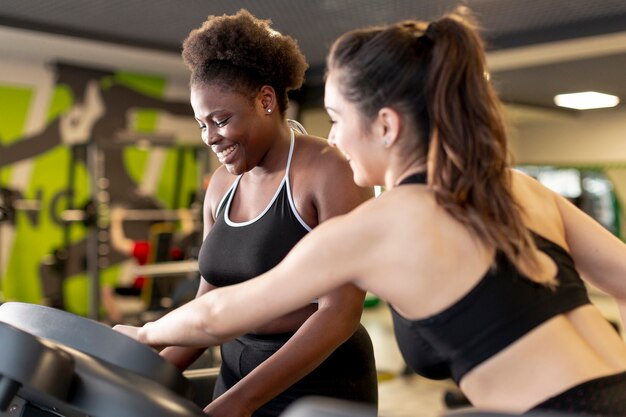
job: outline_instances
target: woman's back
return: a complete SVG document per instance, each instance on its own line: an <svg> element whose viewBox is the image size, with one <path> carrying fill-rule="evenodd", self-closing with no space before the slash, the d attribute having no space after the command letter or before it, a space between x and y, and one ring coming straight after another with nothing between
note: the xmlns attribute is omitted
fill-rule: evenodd
<svg viewBox="0 0 626 417"><path fill-rule="evenodd" d="M510 343L462 375L460 382L461 388L477 407L510 411L524 411L569 388L588 380L626 370L626 347L613 329L592 305L588 304L583 285L575 272L566 234L566 220L562 218L559 198L534 180L520 173L512 172L513 195L523 209L525 223L538 237L540 274L553 278L559 269L570 269L574 275L566 284L568 295L557 288L553 302L550 288L521 277L520 294L513 293L509 302L498 288L509 288L497 282L502 279L519 279L519 273L503 273L489 277L496 252L491 248L485 247L474 234L435 203L432 193L423 186L400 186L359 211L364 220L374 219L368 226L384 245L375 245L371 257L386 260L383 271L370 268L362 271L363 285L392 304L398 339L402 349L416 349L423 360L423 333L432 331L434 340L445 341L444 326L430 326L429 320L447 319L451 310L463 309L455 323L465 331L486 332L499 325L504 327L475 347L470 344L480 343L480 337L471 333L458 356L449 362L467 362L462 355L480 355L516 331L516 327L530 321L533 327L524 331ZM532 305L532 314L525 312L522 307L514 306L499 314L488 315L499 303L512 304L525 300L522 291L528 291L529 306L545 298L547 313ZM434 351L437 361L449 354L446 346L435 344L428 349ZM406 328L406 341L402 340L403 327L418 328L419 337ZM383 275L394 281L394 286L378 278ZM475 293L489 291L482 300ZM518 308L521 318L510 317ZM533 292L535 287L540 289L536 298ZM545 321L534 324L538 317ZM508 291L516 291L515 283ZM566 303L564 307L550 305ZM577 306L571 310L567 303Z"/></svg>
<svg viewBox="0 0 626 417"><path fill-rule="evenodd" d="M485 406L513 407L523 411L571 387L592 379L626 370L626 346L615 331L593 305L586 304L551 319L540 325L496 356L479 367L461 383L466 395L483 399ZM512 171L512 193L523 210L525 223L532 231L549 240L574 256L573 262L579 261L570 250L571 236L566 235L566 229L577 227L562 212L563 199L524 174ZM552 273L561 265L556 265L542 254L540 258L541 273ZM519 393L513 398L506 398L511 391ZM480 401L474 401L480 406Z"/></svg>

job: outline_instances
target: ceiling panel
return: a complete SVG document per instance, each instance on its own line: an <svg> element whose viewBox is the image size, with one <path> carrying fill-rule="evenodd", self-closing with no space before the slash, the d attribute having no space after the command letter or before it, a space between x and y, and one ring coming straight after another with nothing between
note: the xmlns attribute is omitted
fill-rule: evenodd
<svg viewBox="0 0 626 417"><path fill-rule="evenodd" d="M498 72L493 75L493 81L503 100L514 103L537 106L553 106L552 99L557 94L592 90L617 95L626 101L626 58L626 54L621 54L587 59L581 59L574 62L569 62L529 67L518 69Z"/></svg>
<svg viewBox="0 0 626 417"><path fill-rule="evenodd" d="M307 95L319 98L325 56L332 41L343 32L357 27L394 22L405 18L433 19L460 2L449 0L161 0L1 0L0 5L0 25L72 36L177 53L182 42L191 29L198 27L209 14L233 13L244 7L259 17L272 19L276 29L297 39L311 66L307 79L307 88L318 90ZM490 52L545 43L626 31L626 0L465 0L466 4L475 12L484 30ZM551 106L551 92L565 88L574 89L584 85L623 92L626 82L621 74L626 73L623 55L613 55L591 59L580 58L580 62L561 62L556 65L521 66L494 74L506 99Z"/></svg>

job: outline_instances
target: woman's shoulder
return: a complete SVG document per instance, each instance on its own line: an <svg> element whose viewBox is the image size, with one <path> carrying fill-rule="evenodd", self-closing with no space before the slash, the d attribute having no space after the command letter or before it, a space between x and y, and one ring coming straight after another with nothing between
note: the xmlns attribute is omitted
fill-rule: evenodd
<svg viewBox="0 0 626 417"><path fill-rule="evenodd" d="M207 188L205 202L208 202L210 207L216 207L232 185L237 177L229 172L224 166L219 166L212 174Z"/></svg>
<svg viewBox="0 0 626 417"><path fill-rule="evenodd" d="M298 210L303 214L310 208L312 217L317 216L318 221L323 221L331 217L347 212L373 196L373 191L368 188L363 188L356 185L353 178L353 173L348 162L338 150L329 146L325 139L309 135L297 135L296 142L289 177L293 196Z"/></svg>
<svg viewBox="0 0 626 417"><path fill-rule="evenodd" d="M520 205L524 207L529 202L532 207L540 203L543 205L554 205L554 192L548 188L536 179L523 172L513 169L510 170L511 179L511 189L514 196Z"/></svg>
<svg viewBox="0 0 626 417"><path fill-rule="evenodd" d="M329 145L327 140L323 138L311 135L298 135L296 139L293 157L296 165L296 169L300 168L307 172L311 169L321 172L319 170L330 171L335 175L340 174L351 176L351 170L347 161L341 152Z"/></svg>
<svg viewBox="0 0 626 417"><path fill-rule="evenodd" d="M237 176L232 174L221 164L212 174L208 186L208 190L218 190L224 188L229 188L237 177Z"/></svg>
<svg viewBox="0 0 626 417"><path fill-rule="evenodd" d="M545 186L534 178L522 172L515 170L511 170L511 181L513 196L522 209L522 213L524 222L528 228L553 241L563 245L564 243L564 234L563 223L557 203L557 196L555 192Z"/></svg>
<svg viewBox="0 0 626 417"><path fill-rule="evenodd" d="M296 136L295 149L308 156L317 156L327 158L336 158L340 157L340 152L330 146L327 139L318 136L307 134L301 134Z"/></svg>

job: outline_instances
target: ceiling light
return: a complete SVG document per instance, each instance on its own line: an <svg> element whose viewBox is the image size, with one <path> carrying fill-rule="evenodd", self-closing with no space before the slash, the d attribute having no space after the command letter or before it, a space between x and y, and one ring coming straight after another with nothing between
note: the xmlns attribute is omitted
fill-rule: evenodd
<svg viewBox="0 0 626 417"><path fill-rule="evenodd" d="M554 97L554 101L557 106L582 110L613 107L620 103L619 97L601 93L589 91L590 92L585 92L566 94L559 94Z"/></svg>

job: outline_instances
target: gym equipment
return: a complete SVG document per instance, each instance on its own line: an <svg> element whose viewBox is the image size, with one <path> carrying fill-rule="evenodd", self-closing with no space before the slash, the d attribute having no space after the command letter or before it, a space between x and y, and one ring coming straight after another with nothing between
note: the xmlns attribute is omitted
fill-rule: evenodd
<svg viewBox="0 0 626 417"><path fill-rule="evenodd" d="M185 209L172 210L164 209L126 209L124 212L124 221L144 221L148 222L157 221L176 221L181 219L181 210L188 212L195 217L200 217L199 210ZM83 222L86 226L90 226L96 223L98 215L95 205L91 202L88 202L83 209L65 210L60 213L60 219L65 222Z"/></svg>
<svg viewBox="0 0 626 417"><path fill-rule="evenodd" d="M107 158L117 158L124 147L130 145L142 145L148 141L154 146L177 149L176 173L173 186L174 194L170 207L178 207L190 205L186 197L180 194L185 190L182 185L183 163L187 154L191 151L196 160L198 171L196 188L192 199L199 208L190 210L192 218L201 219L201 202L204 191L202 181L209 169L208 149L202 145L187 146L176 144L172 137L165 138L149 134L128 132L104 141L91 140L87 143L71 146L69 169L67 176L68 189L56 195L49 205L49 217L58 225L63 228L63 239L58 253L70 252L73 259L80 258L85 267L76 272L77 263L51 258L49 263L59 267L44 277L49 278L55 272L58 277L53 278L52 283L43 282L42 287L51 291L45 298L56 301L54 306L63 306L62 293L63 279L74 274L86 272L88 277L88 294L89 318L97 320L100 316L100 297L101 271L120 261L120 253L112 250L110 240L110 206L112 202L121 203L125 197L134 205L138 203L137 198L143 195L139 190L133 190L124 195L115 194L115 187L111 187L111 178L116 178L115 172L105 172L106 167L111 168L107 163ZM150 209L127 210L125 221L134 221L140 229L140 222L167 221L180 220L181 215L179 210L152 209L152 204ZM89 173L89 193L87 201L75 202L78 161L86 166ZM89 229L85 240L74 242L70 239L72 226L81 223ZM63 269L65 265L74 266L73 270Z"/></svg>
<svg viewBox="0 0 626 417"><path fill-rule="evenodd" d="M19 390L29 396L34 392L40 391L46 393L47 400L54 399L63 400L67 398L74 371L74 360L69 354L52 344L46 343L27 333L12 327L4 323L0 323L0 354L1 358L0 363L0 412L6 411Z"/></svg>
<svg viewBox="0 0 626 417"><path fill-rule="evenodd" d="M203 416L202 410L190 400L191 392L189 381L172 365L150 348L97 322L63 311L44 306L13 302L0 305L0 376L0 416L38 416L51 416L134 417L138 416L197 417Z"/></svg>
<svg viewBox="0 0 626 417"><path fill-rule="evenodd" d="M152 380L156 381L182 395L189 395L188 383L177 369L171 364L160 357L157 352L147 346L137 342L101 323L64 311L44 306L17 302L9 302L0 306L0 321L39 337L45 338L58 343L63 344L116 366L127 369Z"/></svg>
<svg viewBox="0 0 626 417"><path fill-rule="evenodd" d="M39 200L35 199L31 200L23 199L18 191L3 187L0 187L0 223L5 222L15 223L17 212L35 213L39 212L41 205Z"/></svg>
<svg viewBox="0 0 626 417"><path fill-rule="evenodd" d="M95 226L98 219L97 207L93 201L90 200L86 203L85 203L82 209L68 209L61 212L58 220L68 223L73 222L82 222L84 226L89 227Z"/></svg>
<svg viewBox="0 0 626 417"><path fill-rule="evenodd" d="M153 277L162 276L185 275L191 273L198 273L198 260L186 260L184 261L162 262L153 264L139 265L134 267L133 271L136 275L153 276Z"/></svg>

